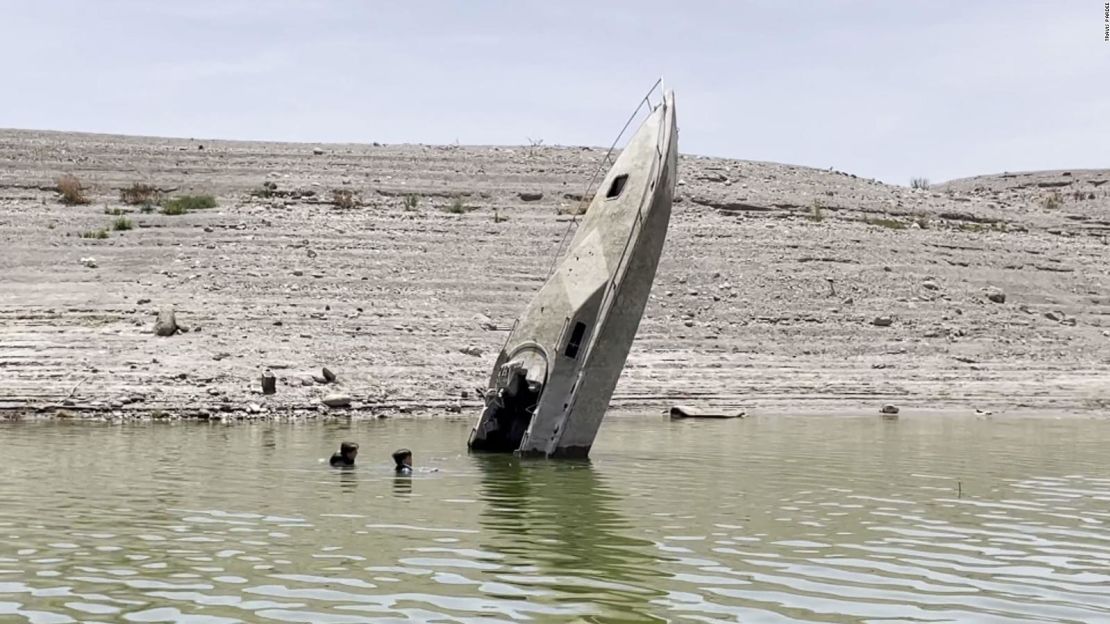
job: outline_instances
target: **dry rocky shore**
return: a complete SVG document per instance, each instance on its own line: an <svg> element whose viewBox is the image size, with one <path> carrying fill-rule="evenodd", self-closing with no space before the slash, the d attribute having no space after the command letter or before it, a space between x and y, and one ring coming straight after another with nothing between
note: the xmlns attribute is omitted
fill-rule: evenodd
<svg viewBox="0 0 1110 624"><path fill-rule="evenodd" d="M0 129L0 416L259 418L475 414L494 358L516 316L542 282L602 151L595 148L314 145L147 138ZM655 287L613 405L653 411L675 403L744 409L751 413L858 411L875 414L885 402L912 410L1105 415L1110 408L1110 171L1077 170L989 175L914 189L806 167L689 156L681 158L677 200ZM154 186L165 196L214 195L218 206L173 216L121 202L121 191L137 183ZM90 204L64 205L55 186L62 174L76 175ZM275 378L275 393L263 395L261 378L268 369ZM132 229L111 230L120 215ZM81 238L104 227L107 238Z"/></svg>

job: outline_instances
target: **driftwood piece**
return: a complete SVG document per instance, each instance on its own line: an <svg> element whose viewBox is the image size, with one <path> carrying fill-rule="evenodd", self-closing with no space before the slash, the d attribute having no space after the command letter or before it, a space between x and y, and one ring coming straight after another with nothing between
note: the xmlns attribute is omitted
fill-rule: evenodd
<svg viewBox="0 0 1110 624"><path fill-rule="evenodd" d="M680 405L675 405L670 408L669 413L670 417L674 419L689 418L716 419L721 419L742 418L746 414L742 411L731 412L715 411L704 411L690 406Z"/></svg>

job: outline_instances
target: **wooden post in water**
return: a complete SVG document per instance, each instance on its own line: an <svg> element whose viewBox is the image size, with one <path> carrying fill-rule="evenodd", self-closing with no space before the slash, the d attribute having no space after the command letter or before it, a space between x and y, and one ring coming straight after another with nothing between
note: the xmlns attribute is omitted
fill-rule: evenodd
<svg viewBox="0 0 1110 624"><path fill-rule="evenodd" d="M276 377L273 372L267 369L263 373L261 378L262 390L265 395L276 394Z"/></svg>

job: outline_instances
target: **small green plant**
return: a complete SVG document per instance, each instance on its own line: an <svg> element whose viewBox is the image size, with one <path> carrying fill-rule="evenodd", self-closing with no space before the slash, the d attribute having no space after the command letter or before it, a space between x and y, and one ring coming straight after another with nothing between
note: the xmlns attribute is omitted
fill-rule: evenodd
<svg viewBox="0 0 1110 624"><path fill-rule="evenodd" d="M928 189L930 186L929 179L922 177L916 177L911 179L911 188L916 189Z"/></svg>
<svg viewBox="0 0 1110 624"><path fill-rule="evenodd" d="M72 205L81 205L88 204L89 200L84 194L81 183L77 177L71 174L65 174L60 177L57 182L57 190L61 196L60 200L63 204Z"/></svg>
<svg viewBox="0 0 1110 624"><path fill-rule="evenodd" d="M1054 192L1042 198L1041 203L1042 208L1049 210L1054 210L1059 209L1062 205L1062 199L1058 192Z"/></svg>
<svg viewBox="0 0 1110 624"><path fill-rule="evenodd" d="M344 209L352 209L358 207L360 203L358 197L353 191L346 189L336 189L332 191L332 199L331 203L337 207Z"/></svg>
<svg viewBox="0 0 1110 624"><path fill-rule="evenodd" d="M906 229L907 225L899 220L884 218L864 218L863 222L869 225L898 230Z"/></svg>
<svg viewBox="0 0 1110 624"><path fill-rule="evenodd" d="M461 196L456 196L449 205L444 208L444 211L453 214L463 214L477 208L471 206L467 206Z"/></svg>
<svg viewBox="0 0 1110 624"><path fill-rule="evenodd" d="M161 191L152 185L141 183L135 183L128 187L120 190L120 200L124 203L130 205L148 205L156 203L161 199Z"/></svg>
<svg viewBox="0 0 1110 624"><path fill-rule="evenodd" d="M153 204L145 204L140 208L140 212L145 214L149 214L153 212L155 208Z"/></svg>
<svg viewBox="0 0 1110 624"><path fill-rule="evenodd" d="M112 222L112 229L118 231L124 231L133 229L134 225L131 220L123 216L120 216Z"/></svg>
<svg viewBox="0 0 1110 624"><path fill-rule="evenodd" d="M404 196L403 201L403 206L406 211L414 211L418 208L420 199L418 195L414 194L409 194Z"/></svg>
<svg viewBox="0 0 1110 624"><path fill-rule="evenodd" d="M103 228L99 228L101 229L88 231L80 233L80 237L84 239L107 239L109 236L107 229Z"/></svg>
<svg viewBox="0 0 1110 624"><path fill-rule="evenodd" d="M112 216L117 216L125 214L124 209L116 207L114 208L110 208L106 206L104 210L104 214Z"/></svg>
<svg viewBox="0 0 1110 624"><path fill-rule="evenodd" d="M218 205L214 197L210 195L183 195L166 200L162 204L162 213L168 215L181 215L191 211L214 208Z"/></svg>
<svg viewBox="0 0 1110 624"><path fill-rule="evenodd" d="M990 227L988 225L979 223L960 223L958 227L961 231L977 233L990 230Z"/></svg>
<svg viewBox="0 0 1110 624"><path fill-rule="evenodd" d="M821 222L824 220L823 209L823 202L819 199L815 198L812 203L810 214L805 217L812 222Z"/></svg>

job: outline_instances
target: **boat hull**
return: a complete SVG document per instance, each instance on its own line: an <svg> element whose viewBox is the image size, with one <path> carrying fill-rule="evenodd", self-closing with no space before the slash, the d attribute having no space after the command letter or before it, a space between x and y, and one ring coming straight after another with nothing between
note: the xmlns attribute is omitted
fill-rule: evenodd
<svg viewBox="0 0 1110 624"><path fill-rule="evenodd" d="M600 184L579 229L558 266L514 326L496 362L486 395L487 405L470 436L469 447L478 450L507 451L552 457L586 457L592 446L635 337L652 286L669 223L677 163L677 137L673 95L668 93L635 133Z"/></svg>

